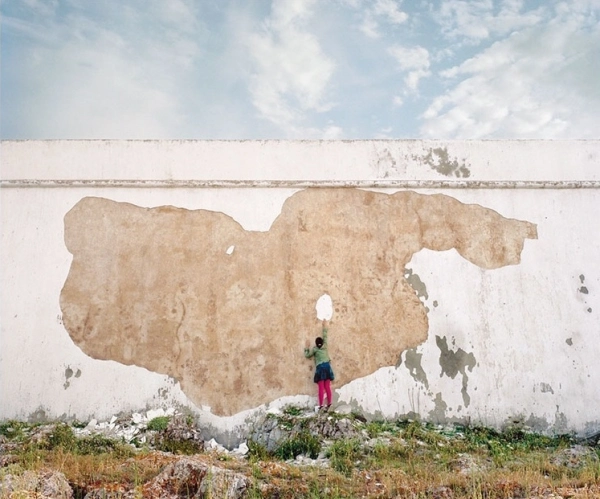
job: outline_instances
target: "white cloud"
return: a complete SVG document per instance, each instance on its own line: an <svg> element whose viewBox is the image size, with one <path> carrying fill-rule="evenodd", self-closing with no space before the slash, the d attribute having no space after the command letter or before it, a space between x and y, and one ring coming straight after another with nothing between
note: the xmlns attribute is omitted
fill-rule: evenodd
<svg viewBox="0 0 600 499"><path fill-rule="evenodd" d="M403 11L398 8L397 2L390 0L376 0L367 2L367 7L364 12L364 18L362 23L360 29L365 35L371 38L377 38L381 36L379 30L380 22L387 23L393 25L400 25L407 21L408 15Z"/></svg>
<svg viewBox="0 0 600 499"><path fill-rule="evenodd" d="M3 19L3 25L24 39L18 47L20 66L11 74L9 82L18 89L22 102L20 106L9 105L12 115L3 117L3 125L9 121L29 128L28 135L40 138L165 138L182 134L184 101L181 89L200 52L196 40L200 31L196 16L189 4L183 2L144 4L148 11L130 4L117 12L102 3L95 4L92 10L79 6L60 17L49 14L48 4L27 0L31 10L25 19ZM151 21L153 30L147 26Z"/></svg>
<svg viewBox="0 0 600 499"><path fill-rule="evenodd" d="M404 101L402 97L398 96L394 96L392 102L395 107L399 107L403 105Z"/></svg>
<svg viewBox="0 0 600 499"><path fill-rule="evenodd" d="M326 100L327 87L334 70L334 64L323 52L316 36L307 30L312 11L314 0L278 0L273 3L272 13L265 23L261 32L250 35L248 39L249 50L254 64L250 85L253 103L263 117L275 124L292 131L297 127L307 111L321 112L330 109L332 104Z"/></svg>
<svg viewBox="0 0 600 499"><path fill-rule="evenodd" d="M400 70L407 74L404 80L406 87L409 92L415 92L418 88L419 82L421 79L430 75L429 66L430 68L429 55L428 50L423 47L418 46L414 47L405 47L396 45L389 48L388 52L395 60Z"/></svg>
<svg viewBox="0 0 600 499"><path fill-rule="evenodd" d="M398 25L404 23L408 19L408 15L404 12L398 9L397 1L389 0L376 0L374 5L372 9L374 13L385 18L390 23Z"/></svg>
<svg viewBox="0 0 600 499"><path fill-rule="evenodd" d="M600 27L574 9L562 13L542 28L530 28L514 34L459 65L444 72L444 76L461 80L443 95L435 98L423 115L422 137L469 138L491 137L496 138L520 137L543 138L578 138L596 137L600 128L600 88L597 84L597 77L600 72Z"/></svg>
<svg viewBox="0 0 600 499"><path fill-rule="evenodd" d="M504 35L516 30L537 24L543 19L544 12L543 8L523 12L524 0L501 0L497 9L497 2L490 0L443 0L436 14L437 20L441 26L443 34L450 39L476 43L495 35Z"/></svg>

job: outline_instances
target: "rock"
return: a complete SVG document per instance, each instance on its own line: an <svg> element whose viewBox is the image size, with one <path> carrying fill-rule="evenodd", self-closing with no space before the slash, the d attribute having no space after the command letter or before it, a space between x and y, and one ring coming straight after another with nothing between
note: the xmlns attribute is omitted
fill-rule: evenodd
<svg viewBox="0 0 600 499"><path fill-rule="evenodd" d="M348 415L352 413L352 408L350 405L346 404L341 404L334 408L336 413L344 415Z"/></svg>
<svg viewBox="0 0 600 499"><path fill-rule="evenodd" d="M460 453L457 458L453 463L453 467L459 474L464 475L470 476L471 474L484 472L488 468L487 464L478 460L470 454L464 454Z"/></svg>
<svg viewBox="0 0 600 499"><path fill-rule="evenodd" d="M11 454L0 454L0 467L4 467L14 463L18 462L19 460L18 456Z"/></svg>
<svg viewBox="0 0 600 499"><path fill-rule="evenodd" d="M450 499L454 498L454 494L452 489L446 486L439 486L428 489L428 494L434 499Z"/></svg>
<svg viewBox="0 0 600 499"><path fill-rule="evenodd" d="M330 414L324 411L314 416L310 410L301 415L292 417L285 415L278 416L268 415L261 421L256 422L249 436L251 440L263 446L270 452L274 451L285 441L303 432L307 431L311 434L320 438L327 439L353 438L364 439L363 433L350 418L342 417L338 414Z"/></svg>
<svg viewBox="0 0 600 499"><path fill-rule="evenodd" d="M567 449L564 449L556 453L550 460L551 463L555 465L562 466L573 469L579 468L591 461L598 461L598 456L592 449L586 446L579 445L575 445Z"/></svg>
<svg viewBox="0 0 600 499"><path fill-rule="evenodd" d="M227 449L216 441L213 437L212 439L206 442L204 442L204 446L205 450L210 451L225 453L227 452Z"/></svg>
<svg viewBox="0 0 600 499"><path fill-rule="evenodd" d="M46 497L56 499L73 499L73 492L71 487L62 473L55 471L42 471L38 472L26 471L21 475L14 475L8 474L0 478L0 497L24 497L22 493L35 493L35 497Z"/></svg>
<svg viewBox="0 0 600 499"><path fill-rule="evenodd" d="M203 452L205 447L203 438L199 430L195 427L184 416L174 416L169 422L167 428L154 436L153 442L155 446L160 449L172 452L189 454Z"/></svg>
<svg viewBox="0 0 600 499"><path fill-rule="evenodd" d="M206 464L197 458L187 457L168 465L158 476L144 485L142 493L144 498L177 499L181 497L197 498L208 497L215 497L231 499L241 498L249 485L248 478L241 474Z"/></svg>
<svg viewBox="0 0 600 499"><path fill-rule="evenodd" d="M248 444L247 446L246 442L242 442L239 446L231 451L232 454L235 454L241 456L245 456L249 451Z"/></svg>
<svg viewBox="0 0 600 499"><path fill-rule="evenodd" d="M222 497L226 499L237 499L243 497L249 485L249 481L247 477L241 474L231 471L211 466L209 474L202 482L200 487L200 491L203 495L199 497Z"/></svg>

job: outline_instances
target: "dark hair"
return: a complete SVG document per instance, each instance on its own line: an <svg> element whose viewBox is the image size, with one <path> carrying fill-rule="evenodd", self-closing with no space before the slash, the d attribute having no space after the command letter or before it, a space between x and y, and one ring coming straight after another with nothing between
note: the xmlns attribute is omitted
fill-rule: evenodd
<svg viewBox="0 0 600 499"><path fill-rule="evenodd" d="M316 346L319 348L321 348L322 347L324 343L323 338L319 337L317 337L315 341Z"/></svg>

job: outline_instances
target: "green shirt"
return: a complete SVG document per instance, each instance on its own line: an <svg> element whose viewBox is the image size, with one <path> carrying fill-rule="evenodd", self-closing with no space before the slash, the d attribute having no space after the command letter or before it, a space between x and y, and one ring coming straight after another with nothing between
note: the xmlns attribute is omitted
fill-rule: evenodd
<svg viewBox="0 0 600 499"><path fill-rule="evenodd" d="M323 344L321 348L316 347L316 346L311 349L307 348L304 349L304 353L306 358L314 357L315 365L316 366L322 363L330 361L327 348L327 335L328 333L327 328L323 328L322 333L323 340Z"/></svg>

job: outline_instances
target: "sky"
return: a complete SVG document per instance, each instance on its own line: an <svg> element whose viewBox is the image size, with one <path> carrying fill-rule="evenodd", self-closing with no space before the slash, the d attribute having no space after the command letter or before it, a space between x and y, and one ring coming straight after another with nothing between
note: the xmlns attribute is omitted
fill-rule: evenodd
<svg viewBox="0 0 600 499"><path fill-rule="evenodd" d="M2 0L0 7L1 24L0 95L0 139L456 139L583 139L600 137L600 0L20 0Z"/></svg>

